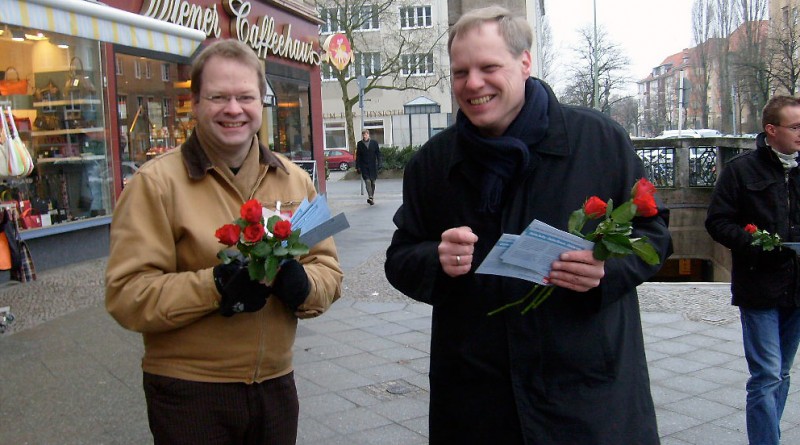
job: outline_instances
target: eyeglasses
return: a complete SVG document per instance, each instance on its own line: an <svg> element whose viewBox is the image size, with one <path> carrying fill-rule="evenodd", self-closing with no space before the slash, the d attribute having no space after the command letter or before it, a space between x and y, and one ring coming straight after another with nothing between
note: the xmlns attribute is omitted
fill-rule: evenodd
<svg viewBox="0 0 800 445"><path fill-rule="evenodd" d="M235 96L227 95L213 95L211 96L201 96L201 98L209 101L216 105L227 105L233 98L239 105L250 105L259 100L257 97L249 95L239 95Z"/></svg>
<svg viewBox="0 0 800 445"><path fill-rule="evenodd" d="M796 124L791 126L787 126L776 124L773 126L785 128L795 133L800 133L800 124Z"/></svg>

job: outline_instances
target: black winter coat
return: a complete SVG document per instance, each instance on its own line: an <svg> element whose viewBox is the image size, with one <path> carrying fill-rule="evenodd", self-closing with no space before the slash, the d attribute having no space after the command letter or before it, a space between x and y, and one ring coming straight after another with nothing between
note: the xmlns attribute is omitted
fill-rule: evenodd
<svg viewBox="0 0 800 445"><path fill-rule="evenodd" d="M764 132L757 137L756 150L746 152L730 160L721 172L712 195L705 224L709 233L713 239L731 250L732 256L731 286L732 304L751 309L800 306L800 288L797 257L794 251L788 248L765 251L760 247L751 246L752 236L743 229L748 224L754 224L760 229L779 234L783 241L800 241L800 169L795 167L787 172L766 142Z"/></svg>
<svg viewBox="0 0 800 445"><path fill-rule="evenodd" d="M518 234L535 218L566 231L569 214L593 194L620 204L630 198L631 187L645 172L624 129L591 109L560 105L548 86L550 125L544 140L531 148L531 162L522 179L506 189L502 212L493 218L477 213L481 190L471 163L457 146L454 126L435 136L419 150L405 170L403 203L394 218L397 229L387 253L385 268L389 282L411 298L433 305L430 376L430 444L622 445L651 445L659 442L644 350L636 287L659 270L632 256L607 261L600 287L583 294L557 289L543 305L523 316L511 309L490 317L486 313L527 293L533 283L517 279L473 274L502 233ZM445 229L468 225L477 235L472 272L455 279L443 274L436 250ZM667 213L664 209L656 217L634 220L634 236L647 236L663 259L672 252Z"/></svg>
<svg viewBox="0 0 800 445"><path fill-rule="evenodd" d="M363 140L357 142L356 161L356 165L363 179L375 181L377 179L378 171L382 166L382 159L380 149L378 144L374 139L370 139L366 145Z"/></svg>

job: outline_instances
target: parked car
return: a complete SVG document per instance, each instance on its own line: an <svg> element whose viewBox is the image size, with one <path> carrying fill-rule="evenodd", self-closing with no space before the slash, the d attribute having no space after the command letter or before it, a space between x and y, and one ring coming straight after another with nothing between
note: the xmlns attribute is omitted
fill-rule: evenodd
<svg viewBox="0 0 800 445"><path fill-rule="evenodd" d="M354 165L354 156L349 151L340 149L331 149L329 150L324 150L324 155L327 167L332 170L337 169L344 172Z"/></svg>

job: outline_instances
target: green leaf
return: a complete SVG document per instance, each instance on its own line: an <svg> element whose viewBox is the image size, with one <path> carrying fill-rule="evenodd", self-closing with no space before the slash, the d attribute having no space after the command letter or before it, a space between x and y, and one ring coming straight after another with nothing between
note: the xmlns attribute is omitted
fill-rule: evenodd
<svg viewBox="0 0 800 445"><path fill-rule="evenodd" d="M595 244L593 251L593 256L595 259L603 261L607 259L611 254L607 248L601 241Z"/></svg>
<svg viewBox="0 0 800 445"><path fill-rule="evenodd" d="M283 246L283 245L278 244L274 246L273 251L273 255L279 257L283 257L289 254L289 252L288 248Z"/></svg>
<svg viewBox="0 0 800 445"><path fill-rule="evenodd" d="M640 238L633 242L632 246L633 246L634 253L647 263L647 264L654 265L660 264L660 259L658 254L653 246L644 238Z"/></svg>
<svg viewBox="0 0 800 445"><path fill-rule="evenodd" d="M269 285L273 282L277 274L279 264L280 260L273 256L268 259L266 266L265 280Z"/></svg>
<svg viewBox="0 0 800 445"><path fill-rule="evenodd" d="M259 259L251 258L251 260L248 264L248 270L250 279L254 281L260 281L264 279L265 270L264 269L264 261Z"/></svg>
<svg viewBox="0 0 800 445"><path fill-rule="evenodd" d="M267 257L272 251L272 247L266 242L260 241L262 242L257 243L252 250L251 254L260 257Z"/></svg>
<svg viewBox="0 0 800 445"><path fill-rule="evenodd" d="M636 213L636 207L631 201L627 201L621 205L612 212L611 217L616 223L620 224L624 224L629 222L635 217Z"/></svg>
<svg viewBox="0 0 800 445"><path fill-rule="evenodd" d="M583 227L588 219L585 214L582 209L575 210L570 216L568 223L568 232L575 234L580 233Z"/></svg>
<svg viewBox="0 0 800 445"><path fill-rule="evenodd" d="M298 245L300 246L295 245L297 246L293 246L288 249L288 254L292 256L293 257L297 257L308 254L309 250L309 248L303 245Z"/></svg>
<svg viewBox="0 0 800 445"><path fill-rule="evenodd" d="M266 227L267 229L270 233L274 233L274 227L277 222L282 220L281 216L276 215L272 215L267 221Z"/></svg>
<svg viewBox="0 0 800 445"><path fill-rule="evenodd" d="M232 260L224 249L223 251L218 252L217 256L222 262L222 264L229 264Z"/></svg>
<svg viewBox="0 0 800 445"><path fill-rule="evenodd" d="M619 256L626 255L633 253L633 250L628 239L624 237L613 236L609 236L603 238L600 243L611 253Z"/></svg>

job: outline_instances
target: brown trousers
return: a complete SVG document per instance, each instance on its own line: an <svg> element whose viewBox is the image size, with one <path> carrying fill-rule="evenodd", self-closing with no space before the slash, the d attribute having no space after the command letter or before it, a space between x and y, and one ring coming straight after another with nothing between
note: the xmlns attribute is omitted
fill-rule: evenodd
<svg viewBox="0 0 800 445"><path fill-rule="evenodd" d="M293 373L256 384L195 382L144 373L143 384L147 404L148 418L155 445L195 445L199 444L220 445L291 445L296 444L299 410L298 398Z"/></svg>

